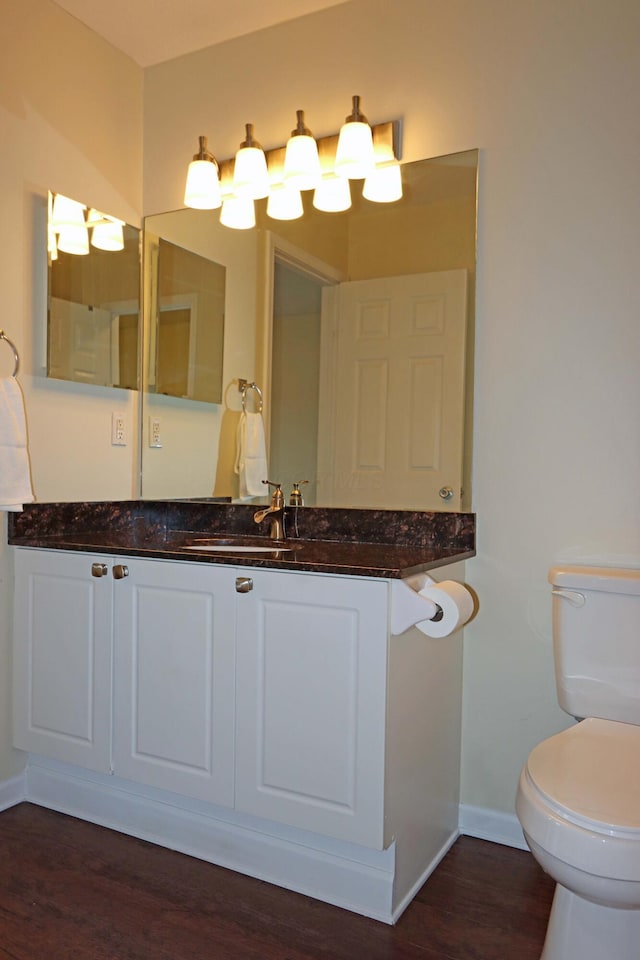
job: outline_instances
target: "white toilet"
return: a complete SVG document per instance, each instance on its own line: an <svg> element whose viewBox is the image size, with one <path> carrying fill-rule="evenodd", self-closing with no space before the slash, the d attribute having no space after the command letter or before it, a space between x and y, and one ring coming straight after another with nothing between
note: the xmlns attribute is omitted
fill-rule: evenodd
<svg viewBox="0 0 640 960"><path fill-rule="evenodd" d="M516 810L528 844L536 860L557 883L541 960L640 960L640 569L564 566L550 569L553 601L553 631L558 702L564 710L582 721L536 746L529 756L518 786Z"/></svg>

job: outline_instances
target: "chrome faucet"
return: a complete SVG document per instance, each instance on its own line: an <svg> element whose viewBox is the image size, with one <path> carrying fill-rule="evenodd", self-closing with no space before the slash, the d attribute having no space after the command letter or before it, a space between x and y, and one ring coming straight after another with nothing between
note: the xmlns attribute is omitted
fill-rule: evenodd
<svg viewBox="0 0 640 960"><path fill-rule="evenodd" d="M266 480L262 482L275 488L273 492L270 505L266 508L258 511L254 514L254 522L258 524L262 522L266 517L270 517L270 530L269 535L272 540L285 540L285 527L284 523L285 507L284 496L281 489L281 484Z"/></svg>

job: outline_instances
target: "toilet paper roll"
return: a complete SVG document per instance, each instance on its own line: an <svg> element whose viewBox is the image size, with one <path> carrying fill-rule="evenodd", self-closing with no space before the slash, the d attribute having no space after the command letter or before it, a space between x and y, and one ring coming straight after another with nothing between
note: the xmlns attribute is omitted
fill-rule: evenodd
<svg viewBox="0 0 640 960"><path fill-rule="evenodd" d="M417 628L426 635L432 637L446 637L461 627L470 619L474 610L474 602L471 593L460 583L450 580L437 583L427 583L418 592L421 597L434 603L442 610L442 617L435 620L431 619L421 620L416 623Z"/></svg>

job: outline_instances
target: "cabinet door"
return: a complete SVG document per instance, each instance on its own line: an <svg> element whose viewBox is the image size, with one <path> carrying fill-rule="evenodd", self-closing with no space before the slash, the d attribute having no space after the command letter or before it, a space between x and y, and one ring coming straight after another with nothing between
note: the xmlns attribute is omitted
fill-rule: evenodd
<svg viewBox="0 0 640 960"><path fill-rule="evenodd" d="M228 805L233 805L235 613L235 574L232 569L213 565L135 559L127 560L128 576L114 584L115 629L114 656L114 771L118 776L208 801Z"/></svg>
<svg viewBox="0 0 640 960"><path fill-rule="evenodd" d="M13 742L16 747L103 772L110 769L112 597L112 583L108 559L85 554L16 548L15 554L14 634L13 649Z"/></svg>
<svg viewBox="0 0 640 960"><path fill-rule="evenodd" d="M253 570L253 590L238 598L236 762L236 808L245 812L379 849L383 847L383 831L387 632L387 584L382 581Z"/></svg>

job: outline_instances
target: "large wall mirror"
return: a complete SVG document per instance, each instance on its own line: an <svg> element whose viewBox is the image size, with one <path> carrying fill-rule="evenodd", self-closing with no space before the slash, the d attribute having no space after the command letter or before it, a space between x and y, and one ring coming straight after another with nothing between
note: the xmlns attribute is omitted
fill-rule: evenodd
<svg viewBox="0 0 640 960"><path fill-rule="evenodd" d="M222 268L225 276L224 337L220 403L158 394L150 380L154 348L150 311L145 309L146 346L142 446L142 495L146 498L239 498L235 467L237 427L242 408L239 379L255 382L261 390L270 475L287 493L295 481L309 481L303 489L306 505L405 509L469 509L471 501L471 443L478 153L474 150L403 165L403 199L391 204L370 204L354 190L351 210L333 215L314 210L308 194L303 218L295 221L272 221L259 201L256 230L238 231L220 226L216 213L183 209L145 219L145 304L152 304L151 259L159 241L177 246ZM254 403L249 391L244 403Z"/></svg>
<svg viewBox="0 0 640 960"><path fill-rule="evenodd" d="M135 389L139 387L140 295L140 230L78 201L56 194L49 194L49 204L47 354L47 377L101 386Z"/></svg>

